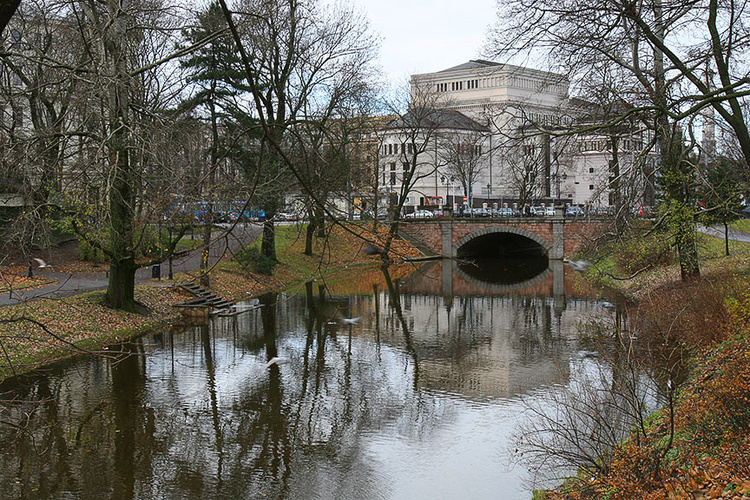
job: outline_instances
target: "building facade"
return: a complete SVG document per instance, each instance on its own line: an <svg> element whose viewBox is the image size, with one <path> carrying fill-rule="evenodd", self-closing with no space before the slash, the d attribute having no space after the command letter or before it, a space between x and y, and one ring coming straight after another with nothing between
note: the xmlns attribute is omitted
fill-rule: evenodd
<svg viewBox="0 0 750 500"><path fill-rule="evenodd" d="M417 157L409 154L419 141L411 140L420 133L409 130L402 119L391 123L382 133L379 170L388 188L404 197L405 213L439 203L457 209L461 206L496 207L531 204L581 205L606 210L622 198L614 192L627 184L631 190L635 174L641 175L643 133L622 127L617 131L574 133L570 131L591 129L587 125L597 118L597 105L569 97L569 83L562 75L516 66L474 59L464 64L434 73L413 75L411 79L412 109L428 108L445 115L440 124L421 124L414 120L408 125L421 131L421 152ZM412 179L404 179L409 165L416 165Z"/></svg>

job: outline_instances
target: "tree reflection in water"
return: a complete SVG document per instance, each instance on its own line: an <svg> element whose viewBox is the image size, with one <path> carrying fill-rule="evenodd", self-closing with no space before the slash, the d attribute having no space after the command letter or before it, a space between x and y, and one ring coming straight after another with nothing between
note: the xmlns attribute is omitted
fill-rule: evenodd
<svg viewBox="0 0 750 500"><path fill-rule="evenodd" d="M574 326L578 317L592 310L589 299L554 294L551 276L548 295L535 290L524 294L488 288L484 293L454 294L442 269L428 270L419 275L395 279L387 272L353 292L341 293L318 282L305 284L302 295L274 293L259 297L261 308L175 333L146 335L127 346L131 355L117 361L92 358L75 360L14 382L17 399L44 403L11 406L3 420L26 423L21 431L2 425L0 435L5 445L0 472L1 497L232 498L309 498L313 495L334 499L431 496L493 498L500 487L523 499L518 471L508 471L497 454L515 426L514 406L518 394L534 394L551 385L568 383L569 363L576 350ZM266 361L277 356L289 357L291 364L266 366ZM341 324L341 318L362 316L361 324Z"/></svg>

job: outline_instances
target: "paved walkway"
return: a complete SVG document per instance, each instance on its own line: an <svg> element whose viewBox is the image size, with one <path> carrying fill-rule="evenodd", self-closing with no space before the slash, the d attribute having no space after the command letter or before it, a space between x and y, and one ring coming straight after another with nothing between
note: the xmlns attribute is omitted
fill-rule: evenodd
<svg viewBox="0 0 750 500"><path fill-rule="evenodd" d="M698 225L698 231L700 232L717 238L724 239L725 235L724 231L724 227L720 225L716 225L708 227ZM730 240L744 242L750 242L750 234L735 229L729 228L728 237Z"/></svg>
<svg viewBox="0 0 750 500"><path fill-rule="evenodd" d="M106 289L108 282L108 264L102 264L98 272L56 272L52 270L35 270L35 275L44 276L57 283L38 288L0 293L0 307L16 304L20 302L42 298L59 298L92 291ZM210 257L210 264L214 263L229 250L235 252L254 240L261 232L262 226L250 223L235 226L231 233L226 234L226 230L216 230L212 238L212 245ZM173 274L198 270L200 266L201 247L173 258ZM136 273L136 283L141 283L152 278L153 267L139 268ZM161 278L162 282L168 283L169 264L166 260L161 266ZM54 259L50 263L54 270Z"/></svg>

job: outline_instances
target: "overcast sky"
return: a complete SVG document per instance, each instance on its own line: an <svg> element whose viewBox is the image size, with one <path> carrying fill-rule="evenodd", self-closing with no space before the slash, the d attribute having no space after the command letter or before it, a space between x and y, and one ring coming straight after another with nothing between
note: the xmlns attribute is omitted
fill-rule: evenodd
<svg viewBox="0 0 750 500"><path fill-rule="evenodd" d="M383 39L380 54L380 63L393 84L406 79L412 74L436 72L477 58L483 43L487 27L495 18L495 0L350 0L353 4L362 8L369 19L373 30L379 33Z"/></svg>

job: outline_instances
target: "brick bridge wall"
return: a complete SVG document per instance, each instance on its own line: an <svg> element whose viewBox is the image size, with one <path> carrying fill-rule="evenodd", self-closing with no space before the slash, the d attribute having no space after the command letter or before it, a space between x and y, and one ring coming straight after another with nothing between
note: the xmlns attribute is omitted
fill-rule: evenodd
<svg viewBox="0 0 750 500"><path fill-rule="evenodd" d="M445 257L455 257L456 250L469 240L488 234L503 232L519 234L535 241L545 248L550 259L562 259L573 255L579 248L593 237L599 234L612 223L607 220L572 220L560 218L550 218L548 219L461 220L415 221L402 222L399 229L401 235L413 241L421 248Z"/></svg>

